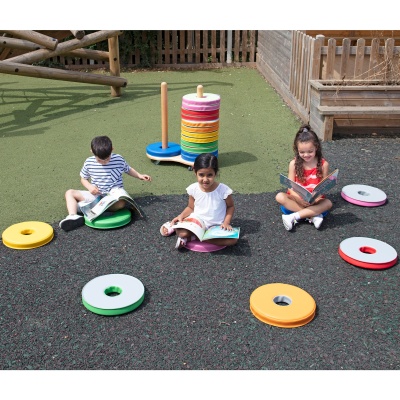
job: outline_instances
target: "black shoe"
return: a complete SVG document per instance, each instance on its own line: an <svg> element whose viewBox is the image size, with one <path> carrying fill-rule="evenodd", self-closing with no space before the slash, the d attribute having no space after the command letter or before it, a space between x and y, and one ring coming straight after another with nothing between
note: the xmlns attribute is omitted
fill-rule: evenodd
<svg viewBox="0 0 400 400"><path fill-rule="evenodd" d="M84 217L80 215L69 215L59 223L60 228L64 230L65 231L69 231L77 228L84 225Z"/></svg>

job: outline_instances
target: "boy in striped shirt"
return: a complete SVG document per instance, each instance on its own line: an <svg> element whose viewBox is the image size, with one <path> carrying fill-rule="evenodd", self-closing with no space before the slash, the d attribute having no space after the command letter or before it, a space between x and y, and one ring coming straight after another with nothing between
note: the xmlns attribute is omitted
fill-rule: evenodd
<svg viewBox="0 0 400 400"><path fill-rule="evenodd" d="M68 231L84 225L84 217L78 214L79 207L78 203L82 201L89 202L95 199L98 195L108 193L112 188L119 187L123 188L123 183L122 174L126 173L131 176L138 179L150 182L152 178L148 175L142 174L138 172L129 165L121 155L112 153L113 149L112 142L108 136L97 136L91 140L91 151L93 155L85 160L84 164L80 172L81 183L87 190L81 190L69 189L65 194L66 204L69 215L59 223L61 229ZM109 211L117 211L125 206L125 200L121 200L109 207Z"/></svg>

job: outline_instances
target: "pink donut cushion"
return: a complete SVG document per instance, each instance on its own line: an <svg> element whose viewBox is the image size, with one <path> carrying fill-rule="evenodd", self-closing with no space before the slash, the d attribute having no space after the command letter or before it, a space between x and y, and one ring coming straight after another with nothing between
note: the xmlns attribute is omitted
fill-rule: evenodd
<svg viewBox="0 0 400 400"><path fill-rule="evenodd" d="M190 250L192 251L201 252L212 252L220 250L226 247L227 246L220 246L207 242L201 242L197 240L193 240L195 241L188 241L185 247Z"/></svg>

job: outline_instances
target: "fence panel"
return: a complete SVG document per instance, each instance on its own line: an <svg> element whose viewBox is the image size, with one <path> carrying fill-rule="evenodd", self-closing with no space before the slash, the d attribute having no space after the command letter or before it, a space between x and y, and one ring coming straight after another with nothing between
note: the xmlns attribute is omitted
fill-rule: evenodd
<svg viewBox="0 0 400 400"><path fill-rule="evenodd" d="M324 37L321 35L314 39L300 31L293 31L292 36L289 88L291 93L299 104L309 111L309 87L308 80L363 80L370 79L386 81L400 82L400 46L395 46L395 38L386 38L384 46L380 46L379 38L371 39L371 46L366 46L365 38L359 38L353 47L349 38L344 38L339 46L335 38L329 38L324 46ZM260 47L264 45L259 42Z"/></svg>
<svg viewBox="0 0 400 400"><path fill-rule="evenodd" d="M124 43L126 56L121 61L121 67L153 66L160 67L183 67L200 65L204 66L208 64L212 67L218 64L227 66L227 52L230 51L233 65L241 64L255 66L257 49L258 31L252 30L236 30L230 31L232 35L232 48L228 50L228 31L224 30L170 30L161 30L152 35L147 35L145 30L141 32L142 50L132 43L129 51L129 44ZM65 57L57 59L50 59L50 62L56 62L63 65L69 69L92 68L109 68L109 63L107 59L91 59L86 57ZM147 49L151 49L146 54L142 53Z"/></svg>

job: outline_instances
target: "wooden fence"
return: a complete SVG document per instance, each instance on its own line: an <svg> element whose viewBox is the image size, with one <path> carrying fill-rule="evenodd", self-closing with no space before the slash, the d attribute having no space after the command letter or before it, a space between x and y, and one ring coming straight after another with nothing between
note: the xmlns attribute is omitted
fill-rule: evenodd
<svg viewBox="0 0 400 400"><path fill-rule="evenodd" d="M142 66L180 68L213 67L235 65L248 65L255 66L257 43L257 30L234 30L230 31L224 30L165 30L161 31L154 31L150 35L142 30L142 42L140 47L135 47L133 43L124 42L124 54L121 54L121 67L138 67ZM66 57L58 57L49 61L63 65L69 69L95 69L108 67L108 59L97 59ZM124 41L122 36L120 42Z"/></svg>
<svg viewBox="0 0 400 400"><path fill-rule="evenodd" d="M369 39L370 45L366 45L366 39L360 37L356 40L348 38L339 39L320 36L312 37L301 31L258 31L257 68L303 121L308 121L310 109L310 89L309 80L330 80L334 81L363 80L378 80L382 82L395 82L400 85L400 46L395 44L400 40L393 38L375 38Z"/></svg>

